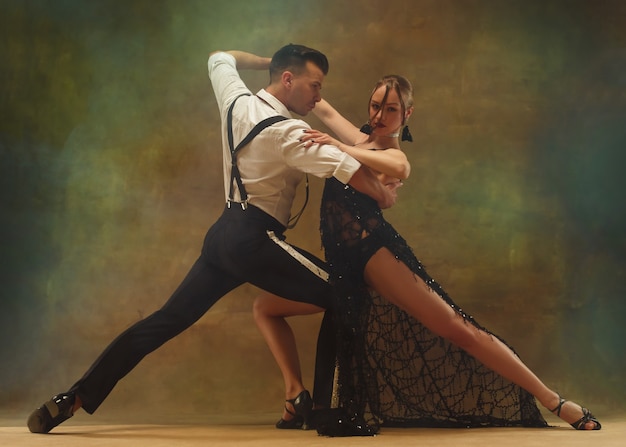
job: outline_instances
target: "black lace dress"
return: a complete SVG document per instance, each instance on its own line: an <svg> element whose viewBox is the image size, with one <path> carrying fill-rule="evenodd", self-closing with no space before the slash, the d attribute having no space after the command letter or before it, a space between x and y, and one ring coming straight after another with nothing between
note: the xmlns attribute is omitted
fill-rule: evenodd
<svg viewBox="0 0 626 447"><path fill-rule="evenodd" d="M338 340L338 373L337 390L338 404L352 414L361 415L376 431L379 426L434 427L467 427L510 426L543 427L547 426L531 394L492 371L461 349L433 333L414 318L369 289L363 280L363 269L368 259L381 247L386 247L456 311L465 321L480 330L488 332L453 302L441 286L429 276L406 242L383 217L382 212L374 200L333 178L326 180L321 207L321 237L331 274L330 279L334 289L335 323Z"/></svg>

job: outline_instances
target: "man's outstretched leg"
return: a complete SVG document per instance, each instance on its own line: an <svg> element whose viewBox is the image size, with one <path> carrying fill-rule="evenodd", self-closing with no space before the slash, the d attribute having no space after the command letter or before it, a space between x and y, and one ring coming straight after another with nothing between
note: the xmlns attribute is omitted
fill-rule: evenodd
<svg viewBox="0 0 626 447"><path fill-rule="evenodd" d="M55 427L72 417L75 411L82 407L90 414L94 412L105 399L120 379L130 372L145 356L154 350L189 326L185 320L175 317L162 309L138 322L118 336L103 352L85 374L70 390L56 395L36 409L29 417L27 423L29 430L33 433L47 433Z"/></svg>
<svg viewBox="0 0 626 447"><path fill-rule="evenodd" d="M81 379L66 392L58 394L33 411L27 422L29 430L34 433L47 433L55 427L70 418L79 407L92 415L106 398L120 379L130 372L143 358L196 322L218 299L240 284L241 280L232 278L228 273L217 270L200 257L176 291L163 307L144 319L136 323L121 334L106 348Z"/></svg>

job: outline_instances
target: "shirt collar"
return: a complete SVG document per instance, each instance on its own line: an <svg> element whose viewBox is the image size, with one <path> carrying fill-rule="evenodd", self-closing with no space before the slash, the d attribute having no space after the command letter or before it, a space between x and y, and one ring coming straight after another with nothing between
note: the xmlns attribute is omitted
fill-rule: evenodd
<svg viewBox="0 0 626 447"><path fill-rule="evenodd" d="M281 115L289 118L293 118L292 117L286 106L279 100L274 96L268 92L264 89L260 89L257 95L269 104Z"/></svg>

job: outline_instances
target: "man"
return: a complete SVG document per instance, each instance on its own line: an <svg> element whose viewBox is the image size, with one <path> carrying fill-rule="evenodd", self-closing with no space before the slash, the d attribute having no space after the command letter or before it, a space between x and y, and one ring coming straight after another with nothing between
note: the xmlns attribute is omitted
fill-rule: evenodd
<svg viewBox="0 0 626 447"><path fill-rule="evenodd" d="M199 257L181 284L163 307L120 334L103 352L80 380L66 392L55 396L33 412L28 420L28 428L35 433L46 433L70 417L80 407L92 415L118 382L148 354L193 324L226 293L246 282L277 295L300 302L312 310L320 311L329 305L330 289L324 278L324 264L312 255L285 242L283 233L287 229L296 188L306 172L321 177L333 176L371 196L385 207L391 206L393 199L390 192L353 158L333 147L326 145L306 149L299 139L305 129L310 128L304 121L292 118L290 112L305 115L321 100L320 91L329 66L326 57L318 51L299 45L290 44L280 49L271 60L241 51L216 52L211 54L208 65L210 77L222 118L225 189L227 204L221 216L208 231ZM255 95L243 83L237 69L265 69L270 66L270 84ZM231 146L237 145L261 120L278 115L288 118L265 128L235 156L231 157ZM281 368L290 369L291 339L271 348Z"/></svg>

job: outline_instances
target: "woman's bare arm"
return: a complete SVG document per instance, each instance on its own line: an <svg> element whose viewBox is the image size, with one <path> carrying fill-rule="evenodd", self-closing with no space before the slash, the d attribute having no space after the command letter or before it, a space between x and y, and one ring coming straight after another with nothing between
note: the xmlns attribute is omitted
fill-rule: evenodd
<svg viewBox="0 0 626 447"><path fill-rule="evenodd" d="M355 126L335 109L326 100L322 99L313 110L313 113L343 142L349 145L353 145L359 142L365 135Z"/></svg>
<svg viewBox="0 0 626 447"><path fill-rule="evenodd" d="M368 148L355 147L341 142L327 134L317 130L307 130L300 140L307 142L309 146L313 144L328 144L336 146L342 151L347 153L364 165L376 171L401 180L408 178L410 171L410 164L405 154L400 149L392 148L381 150L372 150Z"/></svg>

